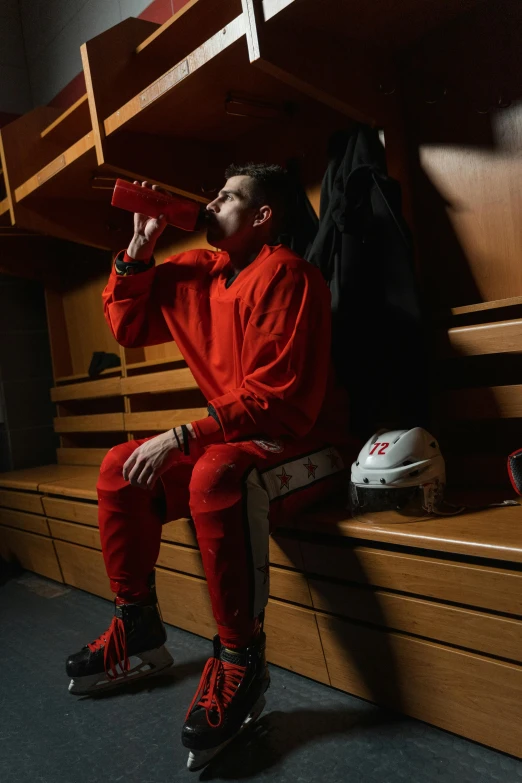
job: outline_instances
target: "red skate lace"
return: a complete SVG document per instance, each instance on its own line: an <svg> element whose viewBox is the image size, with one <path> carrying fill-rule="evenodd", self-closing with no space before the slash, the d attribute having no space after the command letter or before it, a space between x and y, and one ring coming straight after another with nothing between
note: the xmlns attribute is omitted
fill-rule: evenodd
<svg viewBox="0 0 522 783"><path fill-rule="evenodd" d="M224 711L232 699L246 671L246 667L232 664L212 657L207 662L201 678L197 692L188 710L186 720L195 705L203 707L206 711L207 720L210 726L217 728L222 724ZM217 723L211 719L212 712L217 712Z"/></svg>
<svg viewBox="0 0 522 783"><path fill-rule="evenodd" d="M106 674L109 679L116 679L118 676L117 666L120 665L121 673L125 676L130 668L130 663L127 653L126 637L124 624L121 618L114 616L111 624L108 629L93 642L88 644L89 649L94 653L104 645L104 666Z"/></svg>

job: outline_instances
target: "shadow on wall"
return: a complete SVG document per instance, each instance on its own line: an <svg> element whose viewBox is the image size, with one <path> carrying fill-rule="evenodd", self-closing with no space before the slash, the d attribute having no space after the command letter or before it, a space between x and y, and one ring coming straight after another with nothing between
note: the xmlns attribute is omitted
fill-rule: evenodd
<svg viewBox="0 0 522 783"><path fill-rule="evenodd" d="M414 226L420 276L432 325L438 344L431 368L430 387L433 392L432 428L449 460L449 483L496 486L506 492L510 487L504 465L507 455L522 443L522 429L517 418L507 419L490 387L522 384L522 367L514 354L459 356L444 339L446 328L520 317L521 312L492 310L455 317L451 309L522 295L522 247L517 202L522 174L522 77L518 62L520 49L518 31L522 22L522 6L512 0L482 3L444 27L426 36L404 55L402 64L406 125L411 156Z"/></svg>
<svg viewBox="0 0 522 783"><path fill-rule="evenodd" d="M2 422L0 426L0 469L4 471L55 462L57 439L53 430L54 407L50 398L50 389L53 384L53 378L43 285L39 281L0 275L0 405L2 412Z"/></svg>

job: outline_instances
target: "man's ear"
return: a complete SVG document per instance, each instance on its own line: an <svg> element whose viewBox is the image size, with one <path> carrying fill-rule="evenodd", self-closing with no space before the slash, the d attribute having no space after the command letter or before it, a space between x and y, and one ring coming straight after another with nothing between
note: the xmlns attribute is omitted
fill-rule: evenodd
<svg viewBox="0 0 522 783"><path fill-rule="evenodd" d="M264 205L259 207L254 218L253 226L260 226L268 222L272 216L272 208L268 205Z"/></svg>

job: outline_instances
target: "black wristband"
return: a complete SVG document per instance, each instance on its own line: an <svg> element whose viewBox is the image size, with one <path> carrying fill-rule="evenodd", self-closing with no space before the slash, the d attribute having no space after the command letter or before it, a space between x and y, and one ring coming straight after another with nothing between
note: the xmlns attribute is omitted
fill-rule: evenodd
<svg viewBox="0 0 522 783"><path fill-rule="evenodd" d="M190 434L187 425L181 425L181 428L183 436L183 450L184 454L188 456L190 452Z"/></svg>
<svg viewBox="0 0 522 783"><path fill-rule="evenodd" d="M129 276L141 273L147 271L153 267L155 263L154 256L149 261L137 260L129 262L124 262L121 258L119 253L114 262L115 273L119 276Z"/></svg>

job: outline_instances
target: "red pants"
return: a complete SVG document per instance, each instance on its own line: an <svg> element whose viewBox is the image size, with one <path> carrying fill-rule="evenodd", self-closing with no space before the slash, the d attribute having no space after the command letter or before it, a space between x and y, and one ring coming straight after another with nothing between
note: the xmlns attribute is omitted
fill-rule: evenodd
<svg viewBox="0 0 522 783"><path fill-rule="evenodd" d="M147 594L147 578L154 567L159 553L162 523L190 515L194 522L214 615L222 641L233 646L249 644L256 619L267 603L269 588L268 559L269 532L311 504L337 491L346 479L342 458L336 449L317 442L305 441L285 446L276 453L252 442L213 445L193 456L180 455L176 463L163 474L152 491L130 485L122 476L123 465L134 450L146 439L121 444L111 449L103 461L97 486L99 502L99 521L103 555L113 591L126 600L135 600Z"/></svg>

